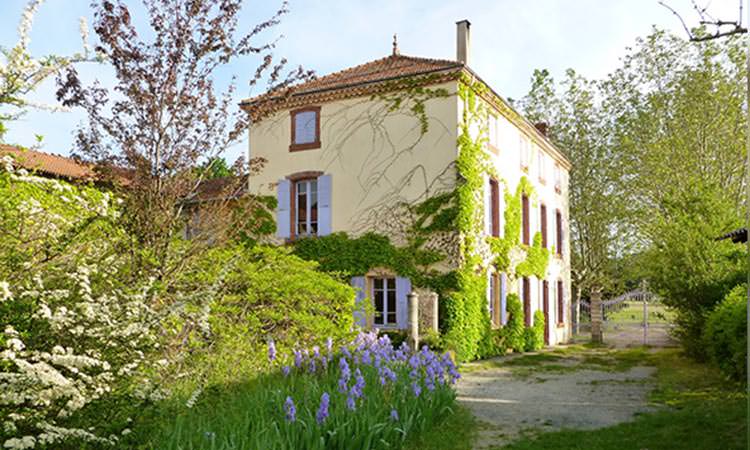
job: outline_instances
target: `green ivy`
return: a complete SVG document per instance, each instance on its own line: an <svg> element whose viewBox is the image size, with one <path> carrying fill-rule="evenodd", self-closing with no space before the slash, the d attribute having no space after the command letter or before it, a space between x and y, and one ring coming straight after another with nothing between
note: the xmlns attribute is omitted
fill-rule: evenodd
<svg viewBox="0 0 750 450"><path fill-rule="evenodd" d="M532 326L524 329L524 351L535 351L544 347L544 331L546 324L544 313L540 310L537 310L534 314L534 322Z"/></svg>

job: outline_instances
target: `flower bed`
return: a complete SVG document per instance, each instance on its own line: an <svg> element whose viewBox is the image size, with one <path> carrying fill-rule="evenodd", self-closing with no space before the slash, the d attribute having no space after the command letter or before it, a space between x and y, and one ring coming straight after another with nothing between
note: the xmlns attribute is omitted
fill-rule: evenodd
<svg viewBox="0 0 750 450"><path fill-rule="evenodd" d="M278 370L237 386L210 387L190 397L188 405L162 433L155 447L165 449L341 449L400 448L408 437L425 431L451 414L455 405L455 392L452 386L460 376L448 354L439 356L425 347L414 353L404 345L395 350L387 336L378 337L375 333L361 333L350 343L334 349L331 340L322 349L316 346L309 350L297 350L286 358L277 357L272 341L269 346L269 356Z"/></svg>

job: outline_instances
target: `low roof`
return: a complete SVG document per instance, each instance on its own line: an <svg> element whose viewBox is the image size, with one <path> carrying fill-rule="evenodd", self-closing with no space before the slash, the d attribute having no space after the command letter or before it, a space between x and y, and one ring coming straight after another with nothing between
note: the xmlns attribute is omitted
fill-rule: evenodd
<svg viewBox="0 0 750 450"><path fill-rule="evenodd" d="M747 232L747 228L743 227L732 231L725 234L715 239L718 241L719 240L731 239L732 242L737 243L743 243L747 242L748 233Z"/></svg>
<svg viewBox="0 0 750 450"><path fill-rule="evenodd" d="M95 173L91 166L77 161L71 158L53 154L32 150L23 149L8 145L0 144L0 156L9 155L13 157L15 164L29 171L72 180L87 180L95 178Z"/></svg>

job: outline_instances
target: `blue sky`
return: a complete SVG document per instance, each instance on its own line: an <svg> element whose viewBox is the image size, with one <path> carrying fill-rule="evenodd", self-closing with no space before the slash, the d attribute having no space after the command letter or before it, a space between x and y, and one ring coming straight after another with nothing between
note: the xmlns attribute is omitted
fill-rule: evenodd
<svg viewBox="0 0 750 450"><path fill-rule="evenodd" d="M283 35L275 53L322 75L390 54L393 33L397 33L401 54L450 59L455 59L455 21L463 19L471 20L471 67L501 95L518 99L528 90L530 76L535 68L546 68L559 78L569 67L590 78L601 77L614 68L628 45L632 45L636 37L648 34L653 25L683 33L677 18L654 0L431 0L427 1L381 0L290 0L290 12L279 26L263 36L270 39ZM67 55L80 50L79 17L84 16L92 23L88 0L47 0L37 14L31 34L31 52L36 56L52 53ZM33 110L20 121L8 124L9 131L5 138L9 142L28 145L33 143L35 134L44 135L43 151L69 155L73 145L73 131L85 116L79 111L60 113ZM27 0L0 0L0 46L12 46L17 40L16 27ZM237 62L217 76L218 84L226 83L233 74L239 79L238 99L258 93L249 91L246 83L258 62L248 58ZM246 1L241 22L249 27L271 14L277 1ZM105 86L113 81L112 73L106 66L90 64L78 68L85 80L99 79ZM725 17L736 17L736 0L713 0L711 10ZM54 104L54 81L48 81L31 98L38 103ZM669 0L670 4L694 21L690 0ZM244 141L228 150L227 157L232 160L246 149ZM127 3L140 4L139 0L128 0Z"/></svg>

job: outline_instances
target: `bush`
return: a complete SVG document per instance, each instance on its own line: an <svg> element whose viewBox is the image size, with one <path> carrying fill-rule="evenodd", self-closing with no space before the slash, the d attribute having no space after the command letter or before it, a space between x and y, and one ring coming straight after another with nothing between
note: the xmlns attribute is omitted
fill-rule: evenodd
<svg viewBox="0 0 750 450"><path fill-rule="evenodd" d="M507 296L507 305L508 319L506 325L501 329L505 337L507 344L507 348L513 349L516 352L523 352L525 348L524 319L523 307L518 295L512 293Z"/></svg>
<svg viewBox="0 0 750 450"><path fill-rule="evenodd" d="M214 381L227 381L268 368L264 350L269 339L273 339L280 351L288 351L299 345L322 345L329 337L337 341L350 338L353 325L354 289L317 270L317 263L291 255L287 249L272 247L258 247L248 248L237 246L232 248L211 250L183 276L177 288L182 292L204 292L199 298L189 299L189 308L203 313L198 315L201 323L188 322L178 325L189 331L191 361L187 363ZM215 292L211 292L210 286L215 286ZM184 333L177 333L184 340Z"/></svg>
<svg viewBox="0 0 750 450"><path fill-rule="evenodd" d="M747 322L746 313L747 301L745 285L738 285L724 298L708 316L703 334L703 340L707 355L726 375L741 382L746 379L747 338L746 330Z"/></svg>
<svg viewBox="0 0 750 450"><path fill-rule="evenodd" d="M544 345L544 336L545 318L544 314L541 310L537 310L534 314L534 320L532 326L524 329L524 351L533 351L540 350Z"/></svg>

